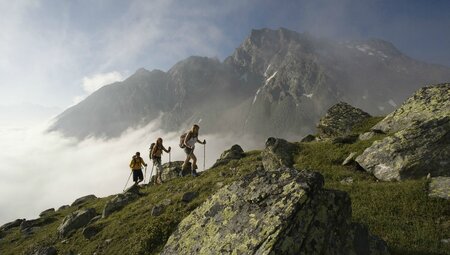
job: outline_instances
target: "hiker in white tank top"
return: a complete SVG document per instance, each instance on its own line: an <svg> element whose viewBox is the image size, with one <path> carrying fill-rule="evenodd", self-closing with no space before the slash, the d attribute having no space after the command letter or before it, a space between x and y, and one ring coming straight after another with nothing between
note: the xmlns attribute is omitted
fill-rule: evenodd
<svg viewBox="0 0 450 255"><path fill-rule="evenodd" d="M194 153L195 145L195 143L206 144L206 140L205 139L202 143L198 138L199 126L195 124L192 128L187 134L185 138L184 143L185 147L184 150L186 154L186 158L183 164L182 169L186 169L188 163L192 158L191 172L193 176L197 176L196 170L197 168L197 159Z"/></svg>

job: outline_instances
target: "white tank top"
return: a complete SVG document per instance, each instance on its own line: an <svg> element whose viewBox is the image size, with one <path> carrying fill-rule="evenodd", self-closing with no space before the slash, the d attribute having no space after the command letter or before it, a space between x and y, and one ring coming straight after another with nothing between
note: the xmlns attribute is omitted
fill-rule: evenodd
<svg viewBox="0 0 450 255"><path fill-rule="evenodd" d="M186 142L189 147L194 148L195 148L195 143L196 143L198 139L197 137L193 137L191 138Z"/></svg>

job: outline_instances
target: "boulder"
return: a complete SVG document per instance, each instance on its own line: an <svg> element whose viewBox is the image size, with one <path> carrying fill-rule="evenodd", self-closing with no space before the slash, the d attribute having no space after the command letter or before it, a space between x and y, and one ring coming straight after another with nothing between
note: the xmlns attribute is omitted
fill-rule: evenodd
<svg viewBox="0 0 450 255"><path fill-rule="evenodd" d="M296 149L295 144L286 141L285 139L271 137L266 140L265 147L261 154L263 167L267 170L277 169L278 168L284 166L288 167L292 167L294 163L293 153Z"/></svg>
<svg viewBox="0 0 450 255"><path fill-rule="evenodd" d="M433 119L421 123L417 122L413 124L409 127L398 132L379 141L376 141L359 156L356 158L356 162L367 171L373 174L377 179L388 181L425 177L429 172L433 176L450 176L450 115L439 119Z"/></svg>
<svg viewBox="0 0 450 255"><path fill-rule="evenodd" d="M32 255L57 255L57 249L52 246L48 246L50 247L38 247L33 250L31 254Z"/></svg>
<svg viewBox="0 0 450 255"><path fill-rule="evenodd" d="M340 136L332 138L332 140L331 140L333 144L351 144L357 141L358 137L358 135L343 135L345 136Z"/></svg>
<svg viewBox="0 0 450 255"><path fill-rule="evenodd" d="M405 101L400 108L388 115L371 129L376 130L380 130L386 133L393 133L409 127L412 123L428 121L428 120L436 118L442 118L450 115L450 83L445 83L421 88L412 96Z"/></svg>
<svg viewBox="0 0 450 255"><path fill-rule="evenodd" d="M64 206L60 206L57 210L58 211L64 210L70 207L69 205L62 205Z"/></svg>
<svg viewBox="0 0 450 255"><path fill-rule="evenodd" d="M315 141L316 139L317 138L313 135L309 134L300 140L302 141L300 142L306 142L304 143Z"/></svg>
<svg viewBox="0 0 450 255"><path fill-rule="evenodd" d="M138 198L139 198L139 194L132 192L124 192L126 193L119 194L115 196L109 201L106 204L104 208L102 213L102 217L105 218L112 214L112 213L120 210L124 207Z"/></svg>
<svg viewBox="0 0 450 255"><path fill-rule="evenodd" d="M78 229L86 226L91 220L93 218L97 215L95 209L91 208L80 210L79 210L70 214L64 218L62 222L57 229L59 234L61 237L65 237L69 236L72 232L77 230Z"/></svg>
<svg viewBox="0 0 450 255"><path fill-rule="evenodd" d="M152 209L151 214L153 216L158 216L162 214L164 212L165 206L161 204L157 204L159 205L155 205Z"/></svg>
<svg viewBox="0 0 450 255"><path fill-rule="evenodd" d="M196 192L187 192L183 194L181 201L187 203L191 202L192 200L198 196L198 193Z"/></svg>
<svg viewBox="0 0 450 255"><path fill-rule="evenodd" d="M70 205L72 206L76 206L80 205L89 201L98 198L94 195L86 195L88 196L84 196L77 199Z"/></svg>
<svg viewBox="0 0 450 255"><path fill-rule="evenodd" d="M35 230L43 226L53 223L53 222L57 220L51 217L45 217L47 218L42 218L31 220L25 220L21 222L20 227L20 231L24 234L33 234Z"/></svg>
<svg viewBox="0 0 450 255"><path fill-rule="evenodd" d="M183 220L169 238L161 254L319 254L388 254L387 247L384 241L368 233L367 228L351 222L351 204L349 196L345 192L321 189L324 183L323 176L315 172L300 171L287 168L269 170L257 170L238 181L224 187L219 190Z"/></svg>
<svg viewBox="0 0 450 255"><path fill-rule="evenodd" d="M362 122L371 117L369 114L344 102L339 102L330 108L327 112L325 116L321 118L317 127L319 136L323 138L327 138L346 135L349 134L354 126L359 123Z"/></svg>
<svg viewBox="0 0 450 255"><path fill-rule="evenodd" d="M427 194L431 197L441 198L445 199L450 200L450 177L432 177L429 186L429 194Z"/></svg>
<svg viewBox="0 0 450 255"><path fill-rule="evenodd" d="M347 158L343 161L342 165L345 166L350 164L353 163L357 154L356 152L351 152Z"/></svg>
<svg viewBox="0 0 450 255"><path fill-rule="evenodd" d="M359 135L359 140L363 141L372 139L376 133L377 132L371 131L370 131Z"/></svg>
<svg viewBox="0 0 450 255"><path fill-rule="evenodd" d="M232 160L238 160L244 157L245 155L244 151L243 150L240 145L235 144L229 149L223 152L220 157L212 167L215 167L226 164Z"/></svg>
<svg viewBox="0 0 450 255"><path fill-rule="evenodd" d="M183 161L173 161L175 162L166 163L162 165L163 169L162 175L161 177L163 182L164 182L177 178L187 175L191 174L191 163L189 162L185 169L182 169ZM156 169L154 169L154 176L152 176L151 181L153 183L156 177Z"/></svg>
<svg viewBox="0 0 450 255"><path fill-rule="evenodd" d="M45 210L39 214L39 217L44 217L49 215L55 212L55 209L54 208L50 208L50 209Z"/></svg>
<svg viewBox="0 0 450 255"><path fill-rule="evenodd" d="M20 226L22 222L26 221L26 219L16 219L16 220L5 224L0 227L0 231L7 231L12 228L18 227Z"/></svg>
<svg viewBox="0 0 450 255"><path fill-rule="evenodd" d="M83 229L82 233L85 238L89 240L90 239L97 235L101 230L98 226L88 226Z"/></svg>

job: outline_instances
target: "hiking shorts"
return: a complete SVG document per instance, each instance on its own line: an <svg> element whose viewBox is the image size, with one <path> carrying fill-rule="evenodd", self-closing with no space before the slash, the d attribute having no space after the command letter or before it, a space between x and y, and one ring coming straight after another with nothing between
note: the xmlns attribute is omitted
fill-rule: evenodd
<svg viewBox="0 0 450 255"><path fill-rule="evenodd" d="M134 169L132 170L133 172L133 182L142 181L143 179L143 174L142 169Z"/></svg>
<svg viewBox="0 0 450 255"><path fill-rule="evenodd" d="M159 157L153 157L153 165L156 166L157 174L162 174L162 170L163 170L161 162L161 158Z"/></svg>
<svg viewBox="0 0 450 255"><path fill-rule="evenodd" d="M193 153L194 149L191 149L187 147L186 148L185 146L184 151L186 154L186 156L189 156Z"/></svg>

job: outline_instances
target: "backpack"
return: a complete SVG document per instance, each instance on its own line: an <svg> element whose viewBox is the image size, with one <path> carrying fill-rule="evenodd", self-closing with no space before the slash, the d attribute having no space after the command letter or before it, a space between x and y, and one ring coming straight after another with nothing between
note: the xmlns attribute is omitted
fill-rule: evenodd
<svg viewBox="0 0 450 255"><path fill-rule="evenodd" d="M149 152L149 156L150 160L153 159L152 154L153 148L154 150L155 143L153 143L150 145Z"/></svg>
<svg viewBox="0 0 450 255"><path fill-rule="evenodd" d="M189 132L187 132L183 133L180 137L179 144L180 148L184 148L186 147L184 143L184 141L186 137Z"/></svg>

